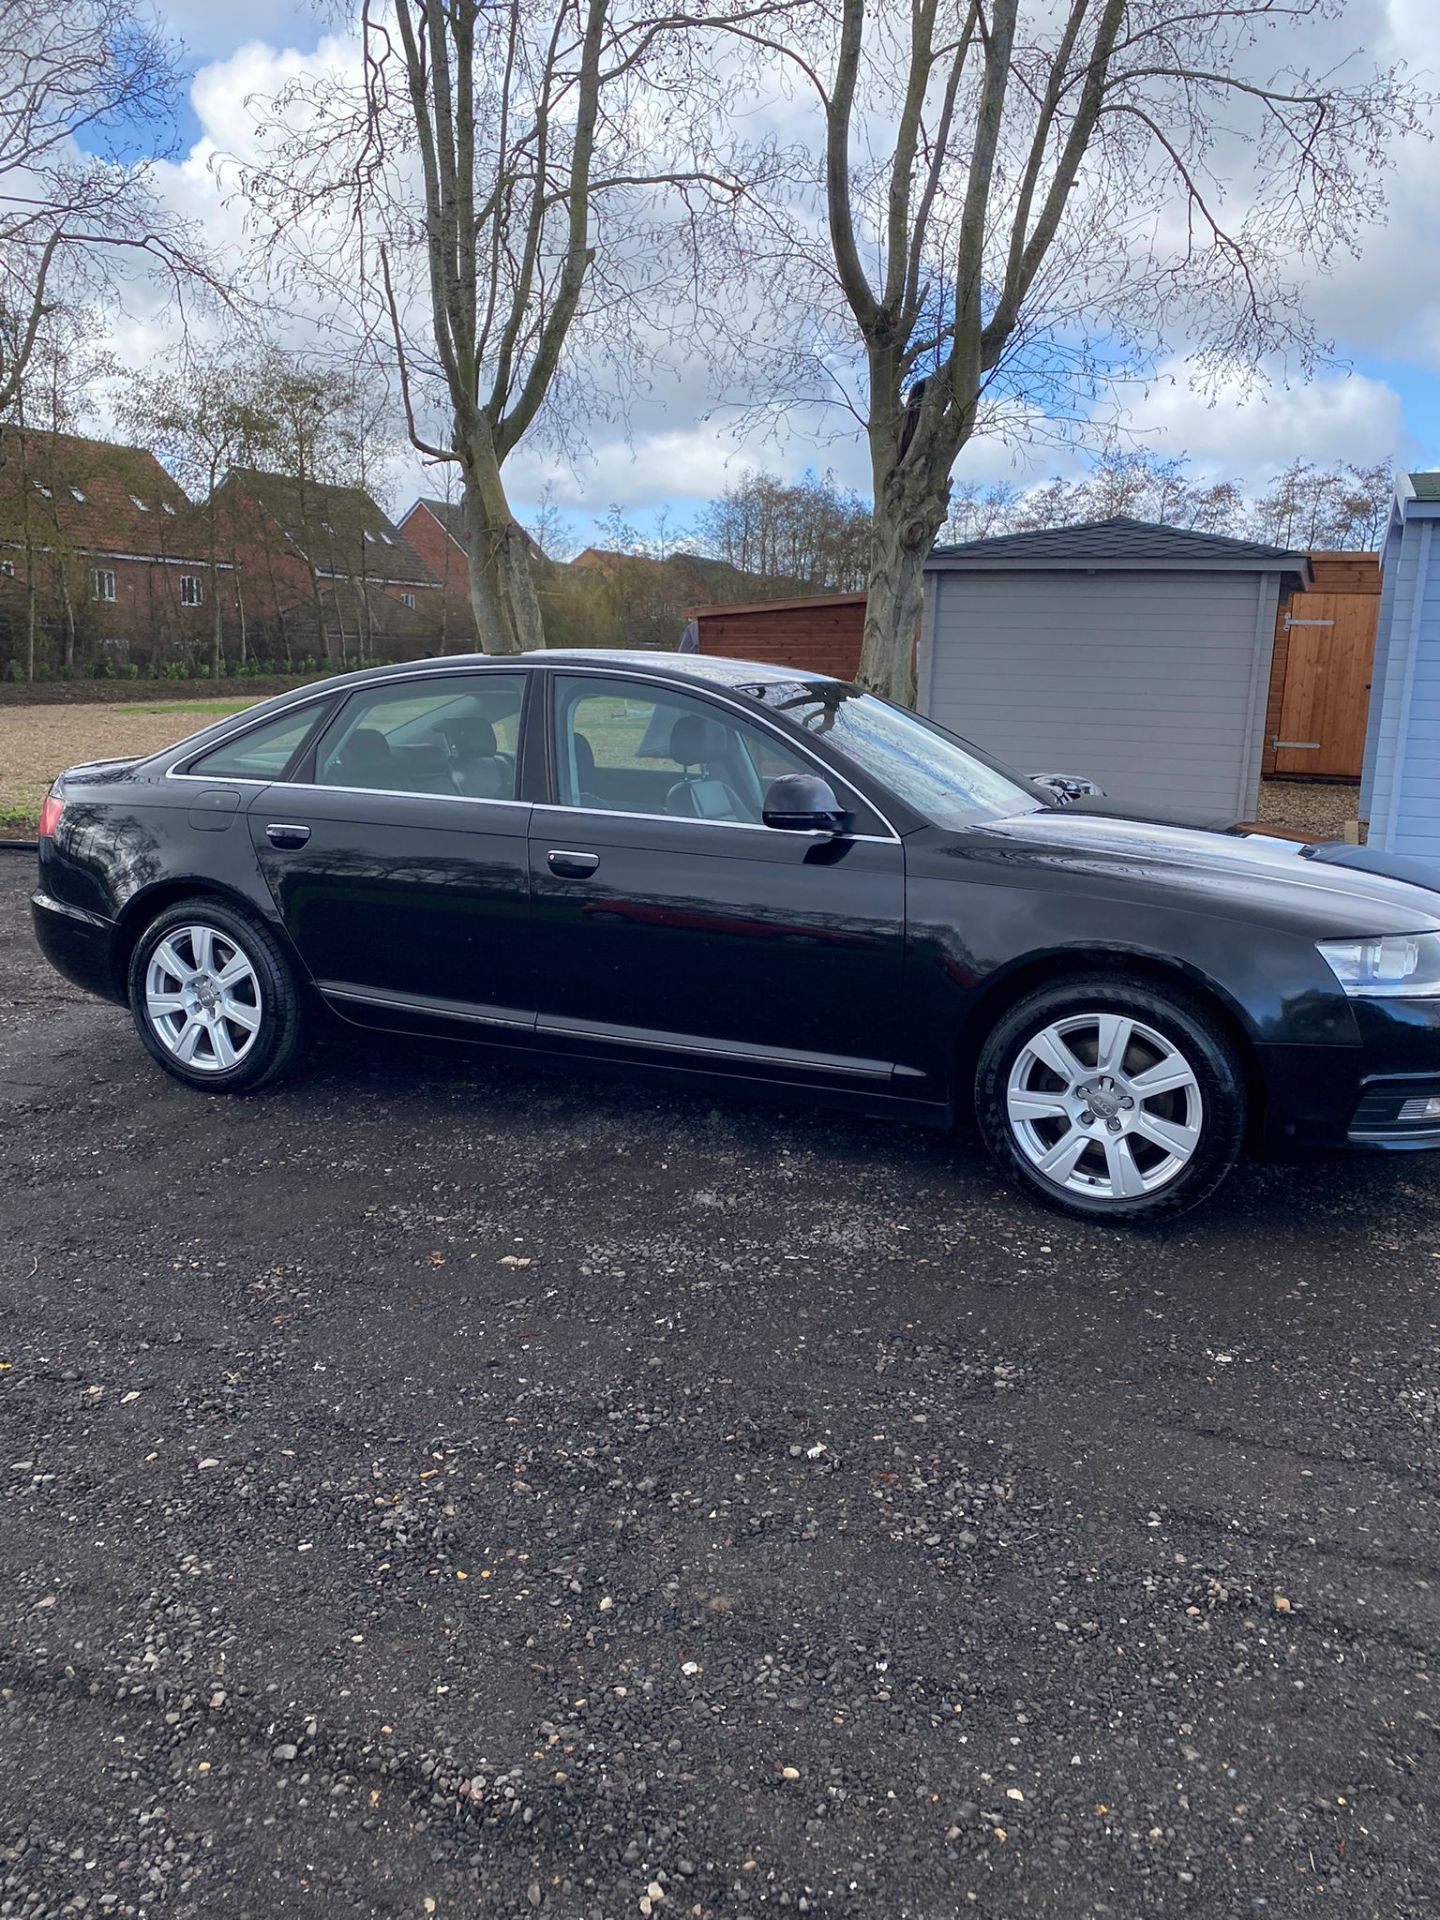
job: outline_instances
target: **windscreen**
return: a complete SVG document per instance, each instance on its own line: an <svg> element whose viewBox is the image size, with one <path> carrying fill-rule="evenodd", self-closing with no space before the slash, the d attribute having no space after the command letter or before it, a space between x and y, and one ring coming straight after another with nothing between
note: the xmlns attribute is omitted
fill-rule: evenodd
<svg viewBox="0 0 1440 1920"><path fill-rule="evenodd" d="M1031 785L974 747L904 709L838 682L759 683L743 690L814 735L937 825L958 827L984 820L1043 810L1046 804Z"/></svg>

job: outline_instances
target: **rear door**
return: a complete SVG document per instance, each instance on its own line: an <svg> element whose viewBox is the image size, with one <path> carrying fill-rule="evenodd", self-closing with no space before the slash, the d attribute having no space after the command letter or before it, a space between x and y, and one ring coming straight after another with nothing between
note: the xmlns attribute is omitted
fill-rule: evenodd
<svg viewBox="0 0 1440 1920"><path fill-rule="evenodd" d="M518 799L517 765L527 673L453 670L376 683L352 693L313 745L296 778L266 788L249 807L250 832L260 867L296 947L327 1000L350 1019L384 1026L468 1024L528 1028L535 1024L529 944L528 806Z"/></svg>
<svg viewBox="0 0 1440 1920"><path fill-rule="evenodd" d="M607 673L552 673L553 804L536 806L530 823L538 1031L611 1051L669 1052L693 1064L889 1087L894 1073L904 944L904 862L901 842L856 796L841 796L862 811L855 836L837 841L768 828L760 820L765 785L778 774L827 772L761 721L676 686Z"/></svg>

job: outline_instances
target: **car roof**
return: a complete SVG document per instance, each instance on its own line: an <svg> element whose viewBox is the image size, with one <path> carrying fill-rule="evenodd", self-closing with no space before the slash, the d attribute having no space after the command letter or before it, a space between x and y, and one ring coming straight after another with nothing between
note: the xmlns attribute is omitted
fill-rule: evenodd
<svg viewBox="0 0 1440 1920"><path fill-rule="evenodd" d="M406 677L430 669L482 668L503 671L519 665L564 665L634 669L701 684L726 686L804 682L820 684L832 683L835 677L794 667L715 656L632 649L571 648L534 650L511 655L455 654L388 664L365 671L366 680ZM358 683L359 675L340 676L349 683Z"/></svg>

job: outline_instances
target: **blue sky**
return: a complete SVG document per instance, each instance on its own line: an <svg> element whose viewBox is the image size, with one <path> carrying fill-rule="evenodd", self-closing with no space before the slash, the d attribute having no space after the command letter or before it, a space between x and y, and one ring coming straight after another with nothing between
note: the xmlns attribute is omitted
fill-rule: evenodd
<svg viewBox="0 0 1440 1920"><path fill-rule="evenodd" d="M1404 157L1393 186L1389 224L1364 238L1359 262L1346 261L1311 290L1310 303L1323 332L1334 339L1336 361L1313 384L1244 397L1224 392L1213 405L1190 390L1179 362L1131 408L1145 445L1166 456L1188 454L1199 469L1256 483L1291 457L1440 465L1440 197L1434 189L1434 150L1418 146ZM642 398L624 428L604 419L589 423L587 455L569 465L538 446L523 448L510 468L511 492L522 513L547 483L582 540L614 502L642 527L668 502L682 521L744 468L759 465L796 477L807 468L832 469L843 483L866 491L866 462L854 437L822 442L792 433L782 445L753 430L737 441L718 426L692 378L677 370L676 379ZM237 216L224 212L203 161L207 152L236 140L247 94L268 89L314 60L336 17L280 0L252 0L240 9L205 0L160 0L159 14L185 49L193 80L177 129L180 164L165 170L176 200L217 232L238 231ZM1353 9L1414 68L1440 74L1440 0L1350 0ZM956 471L960 476L1025 482L1079 462L985 442L968 447ZM391 490L397 497L437 488L415 460L404 464ZM116 349L131 357L161 347L144 328L120 331Z"/></svg>

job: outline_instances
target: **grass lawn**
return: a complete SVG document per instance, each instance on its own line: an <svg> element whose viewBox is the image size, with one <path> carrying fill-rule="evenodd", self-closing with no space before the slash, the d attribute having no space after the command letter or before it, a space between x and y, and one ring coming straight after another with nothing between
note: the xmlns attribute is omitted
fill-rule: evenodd
<svg viewBox="0 0 1440 1920"><path fill-rule="evenodd" d="M160 702L119 705L57 703L0 707L0 831L15 834L33 830L43 798L56 774L72 765L105 758L148 755L187 737L217 718L241 711L251 703L240 699L186 703Z"/></svg>

